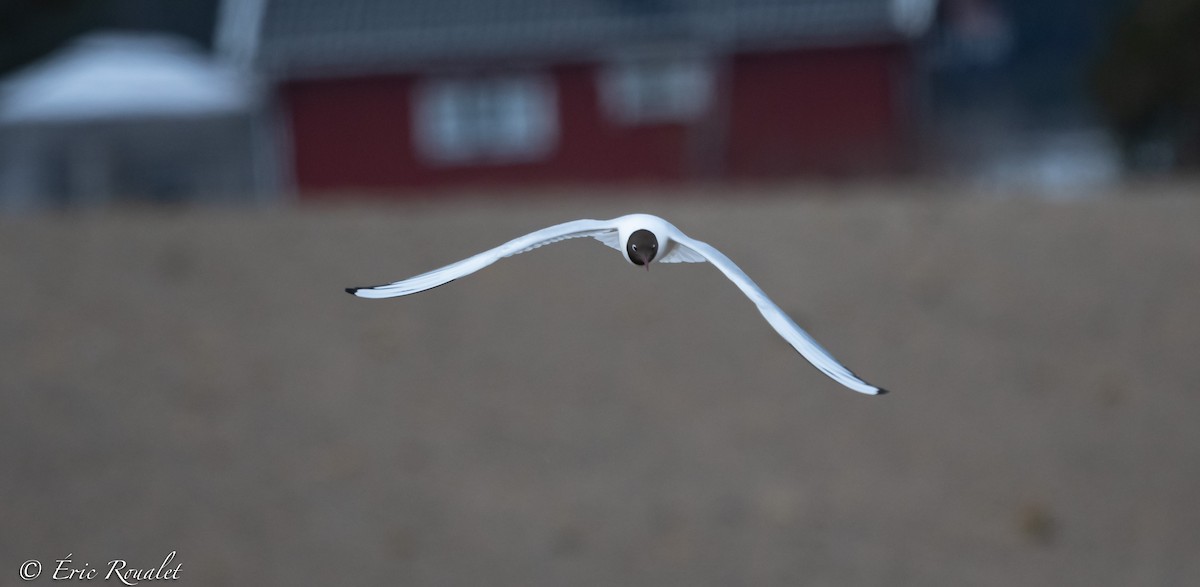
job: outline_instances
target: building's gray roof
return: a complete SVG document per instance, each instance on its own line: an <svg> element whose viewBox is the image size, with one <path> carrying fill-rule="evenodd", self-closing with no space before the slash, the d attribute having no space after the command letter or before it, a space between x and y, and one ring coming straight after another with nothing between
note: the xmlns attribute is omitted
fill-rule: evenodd
<svg viewBox="0 0 1200 587"><path fill-rule="evenodd" d="M297 75L419 67L425 64L486 59L593 59L631 46L663 42L732 49L851 43L900 37L920 30L922 15L933 0L339 0L265 0L256 60L260 68L277 75Z"/></svg>

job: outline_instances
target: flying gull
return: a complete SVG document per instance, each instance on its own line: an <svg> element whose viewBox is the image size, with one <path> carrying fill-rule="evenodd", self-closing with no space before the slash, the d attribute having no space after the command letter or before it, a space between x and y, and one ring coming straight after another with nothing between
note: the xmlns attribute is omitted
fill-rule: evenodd
<svg viewBox="0 0 1200 587"><path fill-rule="evenodd" d="M632 214L609 220L575 220L539 230L450 265L397 282L377 286L345 288L347 292L362 298L387 298L409 295L434 288L478 271L503 258L523 253L548 244L572 238L591 237L621 252L626 260L635 265L648 267L653 260L662 263L693 263L710 262L737 286L755 305L770 325L818 370L850 389L869 395L883 395L887 390L868 384L842 365L789 317L729 258L708 244L689 237L673 225L659 217L645 214Z"/></svg>

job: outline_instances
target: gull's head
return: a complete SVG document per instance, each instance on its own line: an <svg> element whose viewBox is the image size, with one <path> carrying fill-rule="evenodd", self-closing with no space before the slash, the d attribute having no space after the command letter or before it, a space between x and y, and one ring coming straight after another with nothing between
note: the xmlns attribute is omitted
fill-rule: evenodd
<svg viewBox="0 0 1200 587"><path fill-rule="evenodd" d="M649 265L658 253L660 245L657 238L653 232L644 229L640 229L633 232L627 241L626 246L626 253L630 261L635 265L644 266L649 270Z"/></svg>

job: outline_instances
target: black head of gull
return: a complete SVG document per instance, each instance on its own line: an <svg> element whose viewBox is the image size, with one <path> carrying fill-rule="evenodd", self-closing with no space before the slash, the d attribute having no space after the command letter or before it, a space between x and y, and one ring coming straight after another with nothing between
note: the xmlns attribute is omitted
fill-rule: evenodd
<svg viewBox="0 0 1200 587"><path fill-rule="evenodd" d="M654 259L658 251L658 241L655 235L650 230L640 229L631 234L627 244L627 254L630 261L636 265L649 267L650 262Z"/></svg>

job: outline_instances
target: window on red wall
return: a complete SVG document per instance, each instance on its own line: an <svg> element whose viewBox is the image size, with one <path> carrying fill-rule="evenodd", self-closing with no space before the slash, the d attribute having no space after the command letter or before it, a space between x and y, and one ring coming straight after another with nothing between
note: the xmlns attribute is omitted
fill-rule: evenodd
<svg viewBox="0 0 1200 587"><path fill-rule="evenodd" d="M496 164L534 161L546 158L556 147L558 139L558 113L554 83L549 77L535 74L511 74L431 78L417 84L414 90L414 139L416 151L428 163L439 165Z"/></svg>
<svg viewBox="0 0 1200 587"><path fill-rule="evenodd" d="M711 60L702 56L669 56L653 55L622 58L615 60L601 70L599 79L605 111L610 118L622 124L685 123L705 116L711 106L714 83L714 68Z"/></svg>

